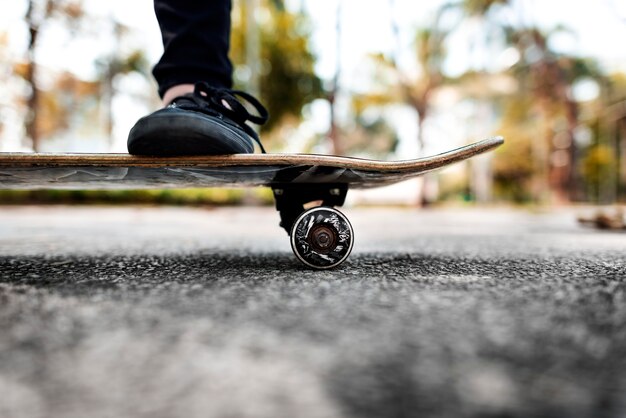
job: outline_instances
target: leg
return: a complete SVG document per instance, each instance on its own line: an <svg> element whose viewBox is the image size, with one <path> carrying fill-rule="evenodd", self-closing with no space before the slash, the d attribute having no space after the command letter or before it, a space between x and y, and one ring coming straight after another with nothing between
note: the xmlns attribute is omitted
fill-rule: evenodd
<svg viewBox="0 0 626 418"><path fill-rule="evenodd" d="M232 84L232 65L228 57L231 22L231 0L154 0L154 7L161 31L164 48L163 56L154 68L153 74L159 85L159 94L163 98L168 89L178 85L192 85L197 82L204 81L215 87L230 88Z"/></svg>
<svg viewBox="0 0 626 418"><path fill-rule="evenodd" d="M129 153L137 155L169 156L186 155L210 155L254 152L254 140L260 145L258 135L246 122L262 124L268 119L267 111L256 99L244 93L230 90L232 83L232 65L228 57L230 30L231 0L154 0L155 10L162 34L164 49L163 56L154 68L153 73L159 85L159 93L166 107L140 119L130 131L127 144ZM251 115L239 99L243 99L257 109L258 115Z"/></svg>

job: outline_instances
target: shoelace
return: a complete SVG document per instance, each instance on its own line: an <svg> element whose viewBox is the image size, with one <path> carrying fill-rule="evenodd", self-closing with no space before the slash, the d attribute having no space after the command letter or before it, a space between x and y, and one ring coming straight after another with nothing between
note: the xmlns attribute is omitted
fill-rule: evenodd
<svg viewBox="0 0 626 418"><path fill-rule="evenodd" d="M267 110L256 98L249 94L242 91L223 88L216 88L211 86L205 82L200 82L195 84L193 93L181 97L174 100L173 105L184 108L184 100L190 100L197 106L197 110L218 117L224 116L230 119L239 125L259 146L263 154L266 153L258 135L246 122L249 121L256 124L261 125L267 122L269 115ZM252 115L237 97L242 98L254 108L258 113L258 115Z"/></svg>

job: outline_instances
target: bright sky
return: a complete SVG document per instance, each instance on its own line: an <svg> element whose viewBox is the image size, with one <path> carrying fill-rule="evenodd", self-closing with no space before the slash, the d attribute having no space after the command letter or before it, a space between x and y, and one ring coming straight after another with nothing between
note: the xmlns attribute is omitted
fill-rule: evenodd
<svg viewBox="0 0 626 418"><path fill-rule="evenodd" d="M598 58L606 69L626 71L626 49L621 45L626 36L626 0L516 0L516 14L527 22L537 22L547 29L561 24L574 29L578 37L564 37L559 40L558 47L573 52ZM367 53L391 50L394 45L390 24L391 17L390 0L341 0L342 37L341 56L343 71L342 83L345 89L362 89L366 84L363 69ZM51 68L71 70L84 77L94 77L93 60L115 47L111 42L112 37L105 25L95 21L90 23L91 37L82 39L72 39L60 28L49 28L38 57L41 63ZM147 50L149 58L155 63L161 52L161 39L152 6L152 0L85 0L91 12L100 17L114 16L122 23L136 29L136 36L126 45L116 47L130 49L141 47ZM316 69L323 78L331 79L336 64L335 35L337 0L287 0L290 7L304 7L310 15L314 26L313 42L318 61ZM403 62L409 67L413 28L426 25L431 21L435 10L444 0L419 1L413 0L395 0L394 15L402 29L402 48L407 53ZM480 55L485 55L485 51L472 51L468 44L478 29L476 23L466 22L457 32L450 42L450 58L446 65L450 72L460 73L473 63L482 62ZM0 32L9 32L10 49L17 56L24 50L27 34L22 20L26 6L25 0L2 0L3 4L0 16ZM129 122L135 114L127 115Z"/></svg>
<svg viewBox="0 0 626 418"><path fill-rule="evenodd" d="M621 47L621 40L626 38L626 0L518 0L516 9L529 21L534 21L547 28L562 24L574 29L578 35L576 39L564 39L562 45L572 51L597 57L610 69L626 69L626 49ZM391 11L389 6L390 0L341 0L342 22L342 65L349 70L361 64L363 56L370 52L390 50L394 43L390 28ZM159 31L152 7L152 0L111 0L104 2L100 0L85 0L93 14L105 17L113 14L123 24L136 28L139 32L136 42L148 50L152 60L157 60L161 50ZM40 48L40 60L52 67L67 67L84 74L90 71L92 57L103 50L103 40L108 34L99 32L100 28L96 22L93 27L93 39L69 41L60 30L51 29L48 34L49 47ZM315 28L314 37L316 53L319 59L318 70L323 77L331 77L335 66L335 48L336 0L287 0L292 7L303 7L309 12ZM395 17L403 30L403 48L410 49L410 28L429 23L441 0L422 1L410 0L395 0ZM3 0L4 4L0 16L0 31L8 30L12 48L16 53L24 48L26 39L26 29L21 21L26 5L26 1ZM459 69L472 60L467 57L468 50L462 40L475 29L469 23L457 34L452 46L452 60ZM90 48L92 42L98 42L98 48Z"/></svg>

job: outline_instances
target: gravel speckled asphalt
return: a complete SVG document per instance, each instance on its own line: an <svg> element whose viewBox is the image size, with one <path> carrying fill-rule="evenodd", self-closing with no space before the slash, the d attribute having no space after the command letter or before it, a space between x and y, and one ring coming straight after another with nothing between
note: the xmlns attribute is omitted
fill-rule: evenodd
<svg viewBox="0 0 626 418"><path fill-rule="evenodd" d="M286 234L276 226L278 216L272 209L242 208L237 209L0 207L0 417L420 417L626 417L626 234L580 229L571 210L536 214L499 210L457 210L345 209L354 224L357 242L348 264L330 272L315 272L300 266L291 253Z"/></svg>

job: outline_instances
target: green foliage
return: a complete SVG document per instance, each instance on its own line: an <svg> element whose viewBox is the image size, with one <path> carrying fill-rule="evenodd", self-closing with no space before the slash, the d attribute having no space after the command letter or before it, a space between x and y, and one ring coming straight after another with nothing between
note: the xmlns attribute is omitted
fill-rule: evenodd
<svg viewBox="0 0 626 418"><path fill-rule="evenodd" d="M508 136L506 144L500 150L496 151L493 168L494 172L494 195L499 199L521 203L529 202L534 199L531 189L533 177L535 176L536 170L534 166L530 140L528 137L520 136Z"/></svg>
<svg viewBox="0 0 626 418"><path fill-rule="evenodd" d="M105 57L98 59L95 64L104 82L108 81L105 79L114 77L118 74L127 74L133 72L138 73L146 77L150 75L151 64L146 56L145 51L139 50L134 50L125 56Z"/></svg>
<svg viewBox="0 0 626 418"><path fill-rule="evenodd" d="M367 156L371 158L386 158L390 153L394 152L399 142L398 134L385 118L383 111L387 105L397 103L401 100L400 92L389 89L385 89L380 92L372 92L364 94L356 94L352 96L351 108L354 113L354 124L349 128L345 129L341 136L344 155L354 155ZM379 56L374 56L373 60L384 59Z"/></svg>
<svg viewBox="0 0 626 418"><path fill-rule="evenodd" d="M604 117L603 113L610 103L601 103L608 95L604 91L595 107L585 106L577 101L573 93L575 83L584 80L592 80L602 87L607 85L606 76L596 61L573 54L567 54L555 48L558 43L550 42L557 36L576 36L575 32L563 26L556 26L549 30L514 19L507 19L501 11L512 11L513 2L509 0L463 0L448 4L443 8L456 10L461 15L480 19L485 28L497 28L507 48L515 48L518 58L507 73L517 81L518 87L514 94L503 100L511 102L508 107L515 106L515 102L527 102L526 110L538 120L533 126L520 119L504 119L500 133L507 137L507 143L496 159L502 159L507 149L512 149L505 164L499 164L496 175L496 185L517 200L531 194L538 200L547 194L549 188L553 197L564 202L581 196L582 186L578 179L586 174L578 172L581 166L599 164L598 159L607 158L604 151L589 157L594 163L589 162L582 164L575 160L581 154L577 152L576 133L585 120ZM555 133L566 140L560 140L560 146L555 143ZM524 159L531 162L530 166L520 165L520 161ZM557 152L562 157L557 164L554 158ZM526 188L526 193L515 192L516 188Z"/></svg>
<svg viewBox="0 0 626 418"><path fill-rule="evenodd" d="M210 188L206 189L174 189L152 190L43 190L26 191L22 190L0 190L0 204L156 204L179 205L236 205L252 201L262 204L269 204L272 200L272 195L261 189L255 189L251 191L240 189Z"/></svg>
<svg viewBox="0 0 626 418"><path fill-rule="evenodd" d="M270 112L270 119L262 129L266 132L275 128L287 119L300 119L303 107L315 99L324 96L321 81L314 72L315 58L310 50L309 39L310 31L307 17L302 14L289 12L282 6L282 2L263 3L262 7L266 14L261 11L255 12L265 17L262 21L260 29L261 45L260 57L261 61L260 84L260 99ZM246 51L245 10L240 2L239 9L234 12L241 17L233 19L233 29L231 35L231 58L236 68L235 75L235 82L239 88L247 89L247 80L236 78L241 69L246 75L249 70L245 61Z"/></svg>
<svg viewBox="0 0 626 418"><path fill-rule="evenodd" d="M43 36L47 36L47 29L56 25L61 27L75 39L80 39L86 36L94 36L103 22L113 30L116 44L123 44L129 28L109 18L100 18L90 13L83 0L28 0L24 21L30 29L25 61L12 63L13 75L21 78L30 86L21 98L29 114L24 120L25 131L32 143L33 150L38 151L42 142L63 133L76 135L76 131L110 135L113 124L111 108L112 97L115 93L113 86L113 80L116 75L137 72L148 78L150 65L147 61L144 51L136 50L125 56L117 50L113 57L109 52L94 63L99 74L99 80L90 81L81 79L70 69L57 73L39 65L36 58ZM46 80L45 87L41 80Z"/></svg>
<svg viewBox="0 0 626 418"><path fill-rule="evenodd" d="M369 158L381 158L383 159L395 150L399 142L399 138L394 130L387 122L382 115L378 114L373 117L365 118L361 115L357 116L355 126L342 134L342 145L345 154L355 156L365 156Z"/></svg>
<svg viewBox="0 0 626 418"><path fill-rule="evenodd" d="M510 2L510 0L462 0L462 6L465 12L470 16L481 16L486 14L496 6L508 5Z"/></svg>
<svg viewBox="0 0 626 418"><path fill-rule="evenodd" d="M521 101L508 103L504 112L502 125L498 131L506 138L505 144L496 151L493 164L494 186L494 194L496 198L521 203L529 202L534 199L532 188L533 181L541 172L535 164L532 149L532 143L535 139L534 125L533 120L529 118L530 101Z"/></svg>
<svg viewBox="0 0 626 418"><path fill-rule="evenodd" d="M617 168L617 161L614 150L606 145L596 144L588 149L581 163L581 171L589 194L592 200L599 200L599 191L604 183L613 176Z"/></svg>
<svg viewBox="0 0 626 418"><path fill-rule="evenodd" d="M415 42L416 50L416 54L420 67L423 72L423 77L441 77L441 71L446 55L445 37L449 34L447 32L436 29L422 29L417 31Z"/></svg>

